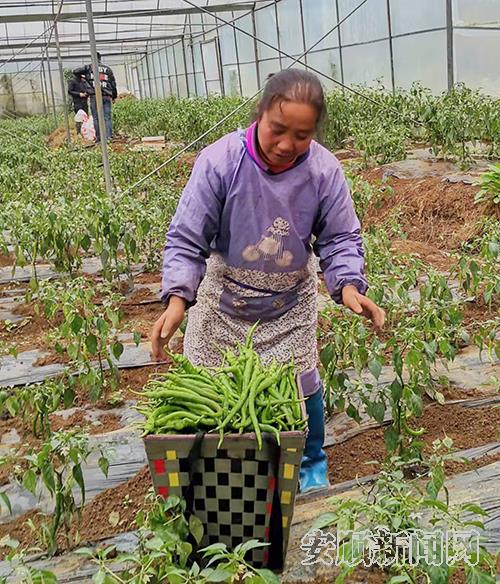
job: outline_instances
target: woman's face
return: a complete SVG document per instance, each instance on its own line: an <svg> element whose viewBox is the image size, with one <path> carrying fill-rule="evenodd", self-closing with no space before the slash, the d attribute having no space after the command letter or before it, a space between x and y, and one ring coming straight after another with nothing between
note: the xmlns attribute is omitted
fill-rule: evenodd
<svg viewBox="0 0 500 584"><path fill-rule="evenodd" d="M272 165L286 165L302 154L306 152L315 133L318 114L311 105L302 103L283 101L277 101L258 118L258 141L263 154Z"/></svg>

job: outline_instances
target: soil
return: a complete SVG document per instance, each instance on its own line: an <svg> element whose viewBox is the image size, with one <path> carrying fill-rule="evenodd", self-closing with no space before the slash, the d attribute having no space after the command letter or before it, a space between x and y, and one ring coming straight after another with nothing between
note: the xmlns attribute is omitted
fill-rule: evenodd
<svg viewBox="0 0 500 584"><path fill-rule="evenodd" d="M164 309L162 306L161 302L154 302L154 303L131 305L122 305L122 316L121 329L125 331L136 331L141 334L141 338L146 339L148 338L154 323L160 316Z"/></svg>
<svg viewBox="0 0 500 584"><path fill-rule="evenodd" d="M449 273L452 270L456 263L453 257L450 256L445 252L433 245L419 241L397 239L392 241L392 250L398 254L413 254L419 257L424 262L431 265L437 269L445 273Z"/></svg>
<svg viewBox="0 0 500 584"><path fill-rule="evenodd" d="M78 526L80 538L79 546L110 537L118 533L129 531L135 529L135 518L138 511L147 508L146 496L152 485L148 469L146 465L133 477L118 487L101 492L91 502L84 506L81 522L75 521L71 532L71 538L74 542ZM14 520L0 525L0 541L6 533L20 542L23 547L34 546L33 534L26 522L30 518L38 528L44 520L47 521L47 516L35 511L31 511ZM65 551L70 547L60 534L59 541L60 551ZM0 549L0 557L6 550Z"/></svg>
<svg viewBox="0 0 500 584"><path fill-rule="evenodd" d="M99 416L97 424L92 422L87 419L84 410L78 410L66 419L59 415L51 415L50 418L51 426L53 431L68 430L78 427L82 429L87 429L91 435L108 433L119 429L123 427L120 418L114 414L105 413Z"/></svg>
<svg viewBox="0 0 500 584"><path fill-rule="evenodd" d="M18 352L30 350L38 348L43 349L48 347L46 336L51 327L47 319L43 316L31 315L26 315L24 320L17 322L10 326L8 331L5 321L0 321L0 340L9 343L14 343Z"/></svg>
<svg viewBox="0 0 500 584"><path fill-rule="evenodd" d="M500 217L500 207L494 207L490 204L474 204L474 197L479 190L477 186L460 183L451 183L443 181L440 177L429 177L421 179L399 179L389 176L388 183L393 189L393 193L386 196L379 205L373 205L368 211L364 221L364 226L379 225L397 210L401 210L400 223L409 240L432 246L441 251L455 252L462 244L470 239L478 232L477 221L486 216ZM383 176L383 167L363 172L363 177L370 182L379 183Z"/></svg>
<svg viewBox="0 0 500 584"><path fill-rule="evenodd" d="M10 251L7 255L1 254L0 255L0 267L12 267L15 261L15 258L11 252Z"/></svg>
<svg viewBox="0 0 500 584"><path fill-rule="evenodd" d="M471 448L499 440L500 416L500 408L491 407L479 408L466 408L462 406L449 404L442 406L435 404L426 408L423 415L414 426L419 427L423 426L427 430L422 438L425 443L425 452L432 453L432 444L434 440L443 438L448 435L453 441L453 449L458 450ZM385 456L385 447L382 428L376 428L362 433L340 444L327 448L330 482L337 483L376 473L380 470L380 466L373 461L382 462Z"/></svg>
<svg viewBox="0 0 500 584"><path fill-rule="evenodd" d="M143 272L134 277L134 281L137 283L146 284L157 284L161 282L161 272Z"/></svg>
<svg viewBox="0 0 500 584"><path fill-rule="evenodd" d="M500 317L500 303L493 303L490 307L484 304L483 299L478 299L477 301L464 303L462 306L463 314L464 314L463 323L469 332L474 331L479 328L481 324L489 320L493 320Z"/></svg>
<svg viewBox="0 0 500 584"><path fill-rule="evenodd" d="M154 302L162 303L153 292L147 288L139 288L134 291L122 304L122 306L129 306L138 305L142 303L156 303Z"/></svg>
<svg viewBox="0 0 500 584"><path fill-rule="evenodd" d="M151 375L168 371L171 365L170 361L149 366L124 369L119 370L119 378L117 390L120 394L121 398L121 403L132 400L138 400L137 392L141 392L146 383ZM104 396L95 403L91 402L88 390L80 387L76 389L76 396L73 406L80 407L90 406L104 410L116 407L116 402L110 403L109 398L113 392L110 390L107 396Z"/></svg>
<svg viewBox="0 0 500 584"><path fill-rule="evenodd" d="M47 146L52 149L56 149L67 144L66 129L64 125L55 129L47 138ZM83 144L88 144L81 136L77 136L75 126L70 124L70 131L71 141L73 144L76 142Z"/></svg>

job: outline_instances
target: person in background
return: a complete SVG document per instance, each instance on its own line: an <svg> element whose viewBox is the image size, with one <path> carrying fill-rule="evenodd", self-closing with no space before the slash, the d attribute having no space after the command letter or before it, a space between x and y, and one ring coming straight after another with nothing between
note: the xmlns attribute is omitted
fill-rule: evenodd
<svg viewBox="0 0 500 584"><path fill-rule="evenodd" d="M112 102L117 98L117 89L115 77L111 68L102 63L101 54L97 53L99 64L99 78L103 99L103 105L106 135L107 139L112 139ZM76 69L72 72L78 76L83 74L90 85L90 101L92 114L94 121L94 125L96 133L96 143L100 143L100 130L98 120L93 70L92 65L86 65Z"/></svg>
<svg viewBox="0 0 500 584"><path fill-rule="evenodd" d="M92 89L89 84L84 75L78 75L74 74L73 78L68 82L68 93L71 97L73 101L73 107L75 114L80 110L83 110L88 116L88 98ZM82 122L75 122L77 135L81 133Z"/></svg>
<svg viewBox="0 0 500 584"><path fill-rule="evenodd" d="M321 83L312 73L297 69L287 69L276 74L268 80L253 124L245 130L230 133L200 152L169 228L163 262L162 299L166 308L154 325L151 335L153 358L166 359L164 347L181 324L189 307L189 317L184 339L184 353L195 365L218 366L221 360L220 350L243 341L252 322L261 321L254 334L254 348L265 361L287 362L293 358L300 372L308 417L308 432L300 473L300 490L304 492L329 486L327 461L324 449L324 413L323 390L317 366L317 304L318 284L314 252L318 255L328 291L335 301L372 321L376 329L382 329L385 312L365 295L368 286L364 273L364 257L360 226L340 163L333 154L313 139L327 112Z"/></svg>

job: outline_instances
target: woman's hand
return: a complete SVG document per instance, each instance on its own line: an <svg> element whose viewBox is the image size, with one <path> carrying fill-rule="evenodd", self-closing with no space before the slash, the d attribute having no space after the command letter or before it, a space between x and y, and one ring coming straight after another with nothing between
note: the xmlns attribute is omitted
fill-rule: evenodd
<svg viewBox="0 0 500 584"><path fill-rule="evenodd" d="M153 359L158 361L168 359L164 349L181 324L185 315L186 303L184 299L173 295L170 300L167 308L154 324L150 337L152 349L151 350L151 355Z"/></svg>
<svg viewBox="0 0 500 584"><path fill-rule="evenodd" d="M385 311L382 309L367 297L359 293L356 287L352 285L348 285L342 288L342 298L343 304L355 313L370 319L372 321L377 332L381 331L384 325L385 319Z"/></svg>

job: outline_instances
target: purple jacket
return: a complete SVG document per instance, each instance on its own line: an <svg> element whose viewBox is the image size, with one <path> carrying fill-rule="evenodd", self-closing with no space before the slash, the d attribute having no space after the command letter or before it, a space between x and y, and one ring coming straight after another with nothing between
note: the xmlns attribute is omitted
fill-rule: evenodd
<svg viewBox="0 0 500 584"><path fill-rule="evenodd" d="M368 288L364 274L364 259L360 227L340 164L332 153L315 141L293 167L278 174L273 174L258 157L253 142L256 130L255 123L245 132L231 132L199 153L169 229L163 259L162 299L165 303L171 295L181 296L191 306L196 300L197 290L205 273L206 261L212 250L220 254L229 266L268 272L294 272L306 267L312 247L318 256L328 290L334 300L340 303L342 286L353 283L362 294Z"/></svg>

